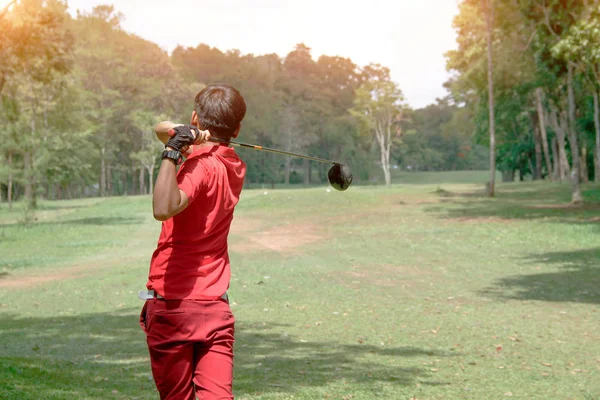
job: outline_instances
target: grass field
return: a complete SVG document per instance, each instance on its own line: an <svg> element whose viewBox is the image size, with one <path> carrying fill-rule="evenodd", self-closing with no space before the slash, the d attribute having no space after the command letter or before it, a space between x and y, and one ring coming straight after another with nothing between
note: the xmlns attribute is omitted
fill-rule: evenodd
<svg viewBox="0 0 600 400"><path fill-rule="evenodd" d="M499 185L497 199L487 199L473 174L425 177L390 187L357 187L342 193L319 188L296 190L249 190L243 194L229 239L233 271L230 296L237 323L234 391L237 399L412 399L600 399L600 187L585 186L586 207L569 207L569 185L535 183ZM149 261L161 225L152 219L150 197L126 197L42 203L39 212L27 215L18 207L10 214L3 203L0 208L0 399L158 399L151 376L145 340L137 320L142 306L136 292L144 287Z"/></svg>

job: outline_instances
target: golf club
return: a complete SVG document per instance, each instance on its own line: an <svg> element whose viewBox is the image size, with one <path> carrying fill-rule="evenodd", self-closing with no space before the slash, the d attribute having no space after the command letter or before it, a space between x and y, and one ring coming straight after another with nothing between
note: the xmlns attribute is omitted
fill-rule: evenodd
<svg viewBox="0 0 600 400"><path fill-rule="evenodd" d="M217 138L211 138L209 141L217 143L221 143L234 146L247 148L295 157L301 158L323 163L333 164L328 173L328 178L329 182L333 188L339 191L344 191L351 185L353 178L350 168L345 164L338 162L321 158L306 155L280 150L257 145L244 143L230 140L228 141ZM159 131L158 126L157 127L156 135L165 144L171 136L175 133L171 126L166 132Z"/></svg>

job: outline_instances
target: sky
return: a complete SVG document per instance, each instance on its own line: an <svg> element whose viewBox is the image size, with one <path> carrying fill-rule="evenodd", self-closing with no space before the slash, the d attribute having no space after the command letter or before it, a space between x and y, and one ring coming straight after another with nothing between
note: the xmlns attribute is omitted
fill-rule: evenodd
<svg viewBox="0 0 600 400"><path fill-rule="evenodd" d="M347 57L360 66L373 62L389 67L392 78L401 88L409 105L415 108L424 107L447 94L442 85L450 77L445 68L444 52L456 48L456 35L452 27L452 19L458 12L457 0L188 0L68 0L70 13L75 14L77 9L89 11L97 4L111 4L126 17L122 24L124 29L153 42L170 52L178 45L196 47L200 42L222 50L238 49L244 54L260 55L274 52L284 58L299 42L311 47L314 60L322 55Z"/></svg>

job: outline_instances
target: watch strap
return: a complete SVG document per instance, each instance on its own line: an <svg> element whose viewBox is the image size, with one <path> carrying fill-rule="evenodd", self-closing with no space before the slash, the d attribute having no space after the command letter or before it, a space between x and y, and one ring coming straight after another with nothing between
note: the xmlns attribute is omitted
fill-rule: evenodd
<svg viewBox="0 0 600 400"><path fill-rule="evenodd" d="M176 165L179 165L182 161L182 155L180 151L174 150L169 150L165 149L162 154L161 160L162 159L169 159L173 161Z"/></svg>

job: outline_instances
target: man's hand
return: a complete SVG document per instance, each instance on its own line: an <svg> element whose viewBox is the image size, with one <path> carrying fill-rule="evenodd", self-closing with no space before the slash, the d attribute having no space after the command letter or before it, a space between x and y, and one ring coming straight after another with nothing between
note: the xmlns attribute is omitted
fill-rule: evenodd
<svg viewBox="0 0 600 400"><path fill-rule="evenodd" d="M186 151L191 144L199 144L209 140L211 136L209 130L203 131L193 125L187 125L180 125L176 126L169 131L171 137L166 144L166 147L182 152Z"/></svg>
<svg viewBox="0 0 600 400"><path fill-rule="evenodd" d="M198 129L192 125L180 125L173 128L169 133L171 137L165 146L177 151L184 151L191 145L195 142L197 135Z"/></svg>
<svg viewBox="0 0 600 400"><path fill-rule="evenodd" d="M211 136L209 130L200 130L199 128L195 128L198 130L198 134L194 143L195 144L201 144L205 142L210 140Z"/></svg>

